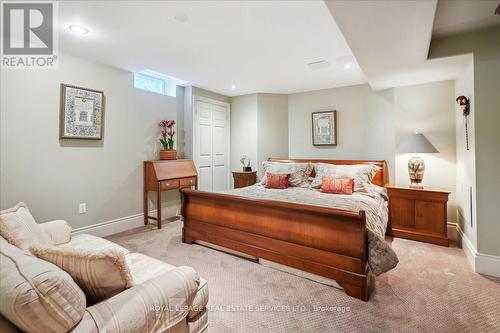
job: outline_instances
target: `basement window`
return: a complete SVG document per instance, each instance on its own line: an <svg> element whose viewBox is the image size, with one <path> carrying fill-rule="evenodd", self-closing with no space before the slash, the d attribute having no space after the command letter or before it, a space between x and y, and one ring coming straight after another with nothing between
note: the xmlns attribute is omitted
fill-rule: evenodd
<svg viewBox="0 0 500 333"><path fill-rule="evenodd" d="M168 76L164 74L149 70L145 70L140 72L134 73L134 86L135 88L161 94L173 97L176 97L176 89L177 85L183 85L188 82L172 77Z"/></svg>

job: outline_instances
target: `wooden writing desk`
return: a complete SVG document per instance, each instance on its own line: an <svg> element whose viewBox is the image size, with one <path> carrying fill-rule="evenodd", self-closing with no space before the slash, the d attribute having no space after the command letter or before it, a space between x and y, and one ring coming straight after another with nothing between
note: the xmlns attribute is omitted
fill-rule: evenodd
<svg viewBox="0 0 500 333"><path fill-rule="evenodd" d="M193 187L197 190L197 175L196 168L192 160L182 159L176 160L164 160L144 161L144 224L147 225L150 219L156 220L158 229L161 229L161 191L168 190L185 188L186 187ZM153 191L157 192L157 200L156 204L157 208L157 216L155 217L149 216L148 203L148 191Z"/></svg>

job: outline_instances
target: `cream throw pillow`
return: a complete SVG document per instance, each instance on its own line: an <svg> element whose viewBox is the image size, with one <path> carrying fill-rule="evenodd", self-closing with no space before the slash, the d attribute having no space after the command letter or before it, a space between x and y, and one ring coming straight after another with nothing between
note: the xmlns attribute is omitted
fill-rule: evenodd
<svg viewBox="0 0 500 333"><path fill-rule="evenodd" d="M311 188L321 188L322 184L322 177L326 176L330 177L335 176L339 177L352 178L354 179L354 192L358 192L371 193L371 182L380 167L373 165L363 165L359 164L351 165L338 165L323 163L317 163L315 166L315 177L311 184Z"/></svg>
<svg viewBox="0 0 500 333"><path fill-rule="evenodd" d="M296 163L292 162L288 163L284 162L272 162L266 161L262 164L264 172L264 175L261 181L262 186L266 184L267 177L267 173L280 174L290 174L289 183L290 186L300 187L304 187L309 186L308 179L314 168L314 166L310 163Z"/></svg>
<svg viewBox="0 0 500 333"><path fill-rule="evenodd" d="M50 238L36 222L25 204L21 202L12 208L6 210L0 211L0 235L10 243L25 251L29 250L30 246L40 245L47 246L54 245Z"/></svg>
<svg viewBox="0 0 500 333"><path fill-rule="evenodd" d="M113 296L128 288L133 286L133 281L127 264L123 252L115 249L110 249L101 251L78 249L51 247L31 247L30 249L33 254L40 258L56 265L68 273L82 289L88 297L89 303L95 303Z"/></svg>

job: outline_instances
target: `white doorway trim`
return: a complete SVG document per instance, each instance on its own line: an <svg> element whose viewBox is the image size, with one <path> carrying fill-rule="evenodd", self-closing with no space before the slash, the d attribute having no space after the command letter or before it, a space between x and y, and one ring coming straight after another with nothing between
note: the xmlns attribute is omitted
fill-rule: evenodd
<svg viewBox="0 0 500 333"><path fill-rule="evenodd" d="M192 122L193 134L192 143L193 161L199 173L198 166L196 145L198 134L198 126L197 122L198 118L198 111L196 106L196 102L199 101L217 105L226 107L227 109L226 143L227 147L226 146L227 156L226 158L227 172L226 178L228 190L232 187L231 176L231 169L230 146L230 108L230 104L225 102L220 101L202 96L196 95L192 95L192 103L193 117Z"/></svg>

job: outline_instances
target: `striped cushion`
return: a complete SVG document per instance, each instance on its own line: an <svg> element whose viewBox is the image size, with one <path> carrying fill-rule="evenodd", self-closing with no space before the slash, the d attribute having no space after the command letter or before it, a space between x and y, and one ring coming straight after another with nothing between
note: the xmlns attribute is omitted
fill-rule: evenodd
<svg viewBox="0 0 500 333"><path fill-rule="evenodd" d="M45 332L49 333L66 332L76 325L83 317L86 307L85 295L66 272L52 264L37 258L8 243L0 236L0 260L1 264L0 275L0 311L7 319L25 332Z"/></svg>
<svg viewBox="0 0 500 333"><path fill-rule="evenodd" d="M128 332L132 333L173 332L173 327L185 319L189 312L190 306L199 285L199 276L192 268L183 266L168 271L157 278L148 280L122 292L109 299L91 306L87 310L94 322L98 332ZM81 329L76 332L88 333L88 330Z"/></svg>
<svg viewBox="0 0 500 333"><path fill-rule="evenodd" d="M50 238L35 221L25 203L19 203L12 208L6 210L0 211L0 235L12 244L23 250L28 251L30 246L35 245L54 245Z"/></svg>
<svg viewBox="0 0 500 333"><path fill-rule="evenodd" d="M153 280L166 273L175 269L176 267L148 256L138 253L132 253L126 256L126 260L130 270L134 283L137 285L144 283L149 280ZM208 302L208 285L206 280L200 277L198 288L196 295L189 306L188 318L193 318L205 310Z"/></svg>
<svg viewBox="0 0 500 333"><path fill-rule="evenodd" d="M85 293L90 303L94 303L110 297L119 293L127 288L131 287L133 283L123 252L113 249L99 251L93 250L75 249L55 247L31 247L31 252L38 257L56 265L68 273L82 289Z"/></svg>
<svg viewBox="0 0 500 333"><path fill-rule="evenodd" d="M352 195L353 191L354 184L354 180L351 178L346 178L334 177L322 176L322 183L321 192L325 193L336 194L341 194Z"/></svg>

